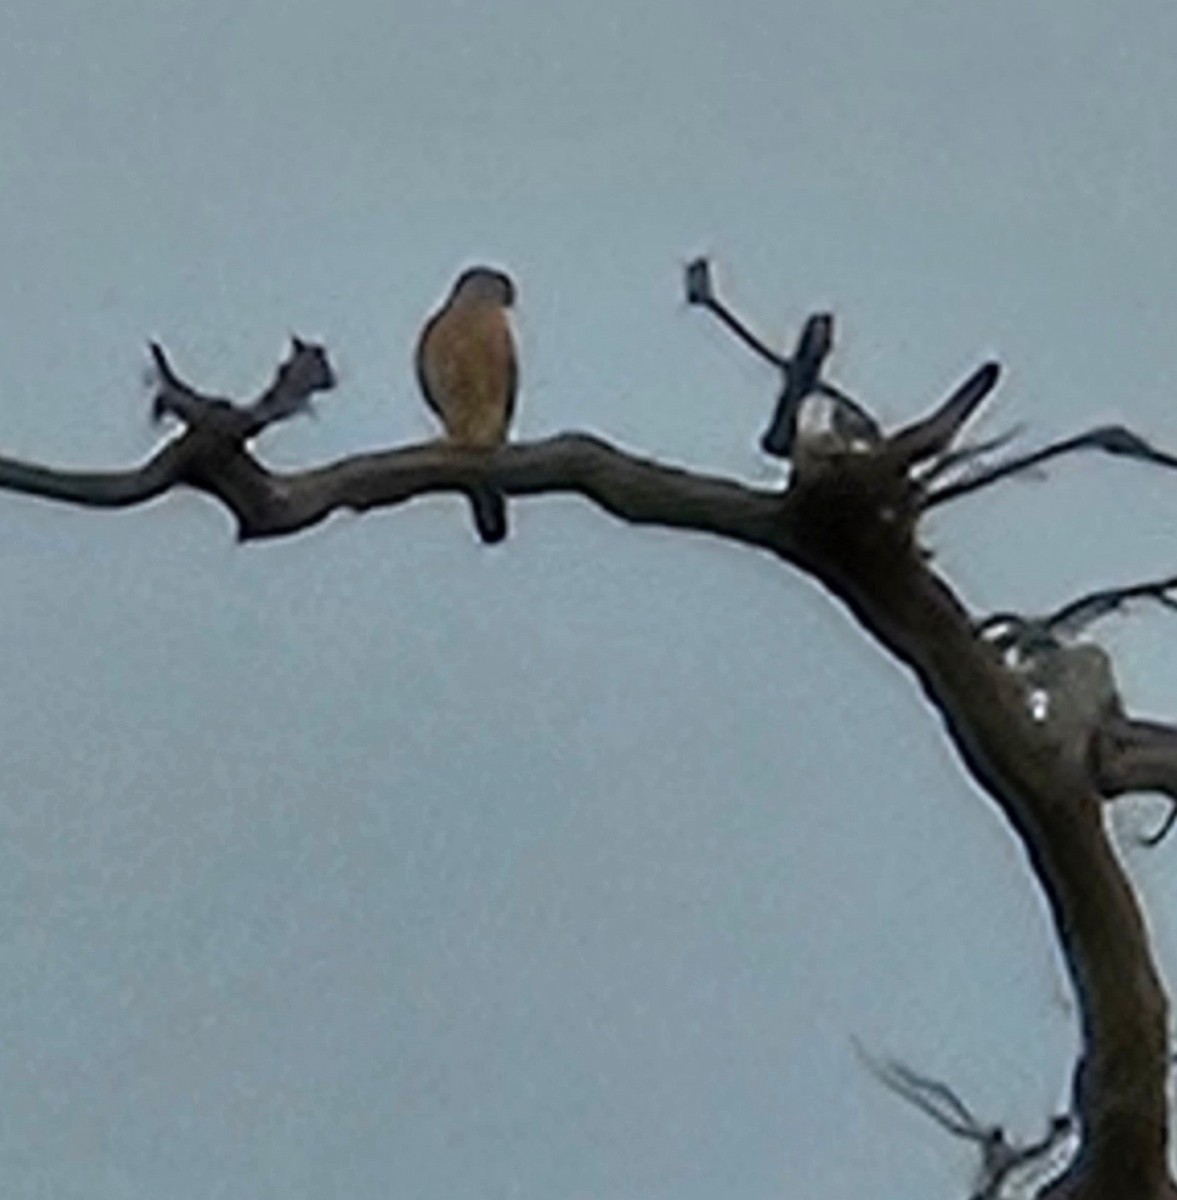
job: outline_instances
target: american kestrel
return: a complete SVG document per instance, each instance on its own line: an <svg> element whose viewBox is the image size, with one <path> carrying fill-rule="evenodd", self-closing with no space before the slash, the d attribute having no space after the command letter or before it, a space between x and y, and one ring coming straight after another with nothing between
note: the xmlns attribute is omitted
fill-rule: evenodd
<svg viewBox="0 0 1177 1200"><path fill-rule="evenodd" d="M506 273L487 267L473 267L459 275L444 305L425 323L416 348L416 373L426 401L439 417L449 440L456 445L491 449L505 442L514 409L518 374L515 345L507 313L515 298L515 285ZM488 486L473 490L470 497L479 534L486 543L500 542L508 533L504 495Z"/></svg>

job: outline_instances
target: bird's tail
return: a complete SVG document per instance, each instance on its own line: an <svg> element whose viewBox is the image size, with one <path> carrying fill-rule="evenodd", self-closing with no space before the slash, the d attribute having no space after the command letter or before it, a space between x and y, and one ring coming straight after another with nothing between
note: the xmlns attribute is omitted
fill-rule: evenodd
<svg viewBox="0 0 1177 1200"><path fill-rule="evenodd" d="M488 487L477 487L470 492L470 498L474 519L480 537L485 544L497 544L506 538L508 530L506 503L503 493Z"/></svg>

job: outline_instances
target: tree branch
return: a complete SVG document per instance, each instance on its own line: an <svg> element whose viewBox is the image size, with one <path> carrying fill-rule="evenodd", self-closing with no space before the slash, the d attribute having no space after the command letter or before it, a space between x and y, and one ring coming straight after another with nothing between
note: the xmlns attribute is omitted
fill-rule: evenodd
<svg viewBox="0 0 1177 1200"><path fill-rule="evenodd" d="M1126 713L1114 678L1110 657L1095 644L1074 644L1072 640L1096 622L1120 611L1135 600L1150 599L1169 609L1177 609L1172 593L1177 587L1177 576L1168 576L1152 581L1091 591L1041 617L1027 617L1011 612L996 613L977 623L974 629L1007 656L1014 655L1011 667L1048 693L1051 719L1069 722L1073 753L1090 765L1093 783L1101 795L1111 800L1132 792L1159 792L1170 800L1170 810L1154 834L1139 838L1140 843L1153 848L1163 840L1177 820L1177 728L1161 723L1131 719Z"/></svg>
<svg viewBox="0 0 1177 1200"><path fill-rule="evenodd" d="M928 460L954 456L951 446L965 425L996 386L1000 377L1000 364L990 361L975 370L929 415L900 429L889 437L890 452L907 468Z"/></svg>
<svg viewBox="0 0 1177 1200"><path fill-rule="evenodd" d="M146 502L164 493L182 480L185 466L192 456L192 447L180 439L165 446L139 468L106 472L59 470L0 456L0 489L88 507L105 508L125 508Z"/></svg>
<svg viewBox="0 0 1177 1200"><path fill-rule="evenodd" d="M152 406L152 417L158 422L170 413L193 429L200 428L230 441L243 442L254 437L271 424L313 411L314 393L335 389L337 379L324 346L291 335L289 355L279 365L270 384L250 405L240 406L225 398L213 396L198 390L178 376L160 343L152 341L148 344L154 367L157 387Z"/></svg>
<svg viewBox="0 0 1177 1200"><path fill-rule="evenodd" d="M782 493L756 490L729 480L698 475L628 454L591 435L571 433L533 443L515 443L491 452L463 449L439 441L350 457L306 471L284 473L268 471L248 451L215 430L199 429L180 435L140 467L124 471L82 472L55 469L0 457L0 489L91 507L128 507L155 498L174 486L192 486L221 501L235 516L241 540L280 536L313 526L340 508L359 512L398 505L420 496L447 491L467 491L488 479L508 494L572 493L582 495L620 519L635 524L653 524L707 533L761 548L776 548L788 542L780 523L785 506Z"/></svg>
<svg viewBox="0 0 1177 1200"><path fill-rule="evenodd" d="M758 356L781 371L787 372L792 360L776 351L757 335L725 304L716 295L710 273L710 262L705 258L698 258L689 263L685 269L686 300L688 304L705 308L721 321L741 341Z"/></svg>
<svg viewBox="0 0 1177 1200"><path fill-rule="evenodd" d="M961 603L914 550L898 554L883 549L878 522L839 544L809 528L797 560L848 605L863 626L916 675L974 778L996 801L1019 836L1044 892L1077 996L1087 1082L1075 1102L1083 1142L1074 1161L1050 1192L1059 1200L1169 1196L1167 1145L1168 1007L1137 900L1102 826L1100 796L1085 764L1054 741L1050 724L1035 721L1025 706L1023 686L996 648L976 637Z"/></svg>
<svg viewBox="0 0 1177 1200"><path fill-rule="evenodd" d="M959 480L930 491L925 498L924 507L928 509L981 489L1016 474L1024 473L1049 460L1079 451L1098 450L1111 455L1131 458L1170 468L1177 468L1177 457L1155 447L1143 438L1122 426L1102 426L1061 440L1029 453L1017 456L980 471L968 478Z"/></svg>
<svg viewBox="0 0 1177 1200"><path fill-rule="evenodd" d="M625 522L699 531L761 548L779 548L788 538L780 523L786 503L781 493L756 490L733 481L697 474L631 455L590 434L568 433L539 442L510 444L489 453L432 443L352 458L297 476L272 477L287 494L291 510L310 523L337 506L359 511L402 503L416 496L443 491L468 491L476 484L489 482L510 496L577 493Z"/></svg>
<svg viewBox="0 0 1177 1200"><path fill-rule="evenodd" d="M925 497L882 445L877 452L831 455L810 472L797 472L787 492L769 492L675 468L621 451L588 434L569 434L485 452L435 443L354 456L307 471L272 473L244 445L244 434L194 410L188 429L139 468L123 472L69 472L0 458L0 488L92 507L126 507L158 496L173 486L191 486L219 500L234 514L241 539L280 536L313 526L340 508L361 512L441 491L467 491L486 482L511 495L579 494L624 522L701 532L770 552L819 580L893 656L909 668L940 715L969 772L1000 807L1019 836L1044 891L1077 995L1083 1046L1083 1086L1075 1096L1083 1140L1075 1161L1049 1191L1058 1200L1151 1200L1172 1194L1167 1165L1168 1010L1138 904L1101 824L1101 797L1087 765L1061 750L1049 722L1036 722L1025 707L1024 687L994 646L977 636L967 609L931 567L915 536ZM1150 759L1130 737L1109 770L1125 785L1137 786Z"/></svg>
<svg viewBox="0 0 1177 1200"><path fill-rule="evenodd" d="M1102 722L1095 739L1093 759L1101 792L1111 798L1135 792L1156 792L1168 797L1170 808L1157 830L1139 838L1141 844L1152 847L1162 842L1177 821L1177 728L1163 723L1129 718L1125 715L1113 715Z"/></svg>
<svg viewBox="0 0 1177 1200"><path fill-rule="evenodd" d="M880 1083L925 1114L954 1136L974 1143L979 1151L980 1161L977 1183L969 1200L999 1200L1007 1181L1016 1175L1025 1179L1048 1168L1055 1151L1074 1132L1070 1114L1055 1115L1048 1124L1045 1134L1037 1141L1023 1144L1009 1141L1003 1126L981 1122L951 1087L940 1081L919 1074L897 1059L876 1059L855 1040L855 1049L865 1066Z"/></svg>

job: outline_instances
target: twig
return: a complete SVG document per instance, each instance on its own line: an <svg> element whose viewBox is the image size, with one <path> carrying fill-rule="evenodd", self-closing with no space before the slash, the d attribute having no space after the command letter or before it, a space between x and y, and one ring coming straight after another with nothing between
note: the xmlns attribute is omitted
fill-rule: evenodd
<svg viewBox="0 0 1177 1200"><path fill-rule="evenodd" d="M1122 609L1134 599L1152 599L1163 606L1177 611L1177 598L1170 594L1177 589L1177 575L1170 575L1157 580L1092 591L1064 604L1052 612L1040 617L1028 617L1010 612L995 612L975 625L978 635L983 636L1004 625L1016 631L1013 641L1022 644L1034 638L1073 638L1097 621Z"/></svg>
<svg viewBox="0 0 1177 1200"><path fill-rule="evenodd" d="M334 390L337 379L324 347L317 343L307 342L292 334L290 354L279 366L271 384L247 409L259 426L258 431L266 426L302 413L313 413L312 401L315 392Z"/></svg>
<svg viewBox="0 0 1177 1200"><path fill-rule="evenodd" d="M1170 593L1177 589L1177 575L1171 575L1157 580L1121 587L1096 590L1062 606L1046 618L1047 625L1054 631L1066 636L1073 636L1094 622L1121 609L1131 601L1139 599L1152 599L1164 607L1177 611L1177 601Z"/></svg>
<svg viewBox="0 0 1177 1200"><path fill-rule="evenodd" d="M206 409L221 412L234 407L229 400L199 391L178 376L171 364L161 344L152 340L148 345L156 373L157 390L152 402L152 418L158 422L169 413L190 424L195 422Z"/></svg>
<svg viewBox="0 0 1177 1200"><path fill-rule="evenodd" d="M152 405L153 418L158 421L168 414L174 415L190 427L203 429L232 441L243 442L257 435L269 425L312 410L313 393L335 388L336 377L324 347L292 335L289 356L280 363L270 384L251 404L243 406L197 390L178 376L161 345L154 341L148 344L156 370L158 386Z"/></svg>
<svg viewBox="0 0 1177 1200"><path fill-rule="evenodd" d="M1168 812L1158 828L1151 834L1142 834L1137 837L1138 844L1148 848L1155 848L1165 839L1177 821L1177 801L1167 796L1169 807Z"/></svg>
<svg viewBox="0 0 1177 1200"><path fill-rule="evenodd" d="M711 277L709 261L698 257L685 268L686 303L709 310L755 353L780 371L785 379L773 415L760 443L765 453L784 458L791 456L796 434L798 415L806 398L815 393L827 396L838 405L843 424L870 441L879 439L877 423L865 409L842 389L821 378L821 372L833 345L833 315L827 312L812 313L806 320L790 356L785 356L774 350L717 296Z"/></svg>
<svg viewBox="0 0 1177 1200"><path fill-rule="evenodd" d="M858 1057L879 1082L937 1122L942 1128L977 1145L982 1158L977 1187L970 1200L996 1200L1012 1172L1036 1163L1054 1150L1059 1143L1072 1132L1074 1122L1069 1113L1053 1117L1044 1136L1035 1142L1020 1146L1009 1142L1002 1126L982 1123L948 1085L917 1073L896 1059L877 1060L856 1039L852 1039Z"/></svg>
<svg viewBox="0 0 1177 1200"><path fill-rule="evenodd" d="M949 471L961 466L974 463L977 459L1009 444L1024 431L1025 425L1020 423L1003 432L978 442L965 444L945 452L934 459L918 476L920 482L925 486Z"/></svg>
<svg viewBox="0 0 1177 1200"><path fill-rule="evenodd" d="M840 388L822 378L822 371L833 345L833 315L827 312L812 313L807 319L789 357L775 351L717 296L707 258L696 258L685 267L686 303L709 310L755 353L782 372L785 379L773 415L759 445L766 453L779 457L791 457L802 403L815 392L836 401L835 421L847 441L858 439L869 444L882 440L877 422L862 405ZM1000 379L1000 364L989 361L973 372L931 415L905 427L887 439L887 452L906 469L943 454ZM987 444L988 450L1001 441Z"/></svg>
<svg viewBox="0 0 1177 1200"><path fill-rule="evenodd" d="M685 270L686 298L688 304L705 308L718 318L742 341L759 356L782 371L789 371L791 361L774 350L758 336L716 296L710 274L710 262L705 258L698 258L689 263Z"/></svg>
<svg viewBox="0 0 1177 1200"><path fill-rule="evenodd" d="M981 1143L988 1141L1001 1132L1001 1126L982 1124L954 1091L942 1082L921 1076L896 1059L878 1059L865 1049L857 1038L852 1038L852 1043L858 1057L873 1076L886 1087L922 1111L947 1130L958 1136Z"/></svg>
<svg viewBox="0 0 1177 1200"><path fill-rule="evenodd" d="M1122 426L1102 426L1056 442L1031 453L1008 460L965 480L952 483L928 493L922 505L926 509L953 500L1015 474L1029 469L1049 460L1075 451L1094 449L1113 455L1133 458L1169 468L1177 468L1177 457L1154 447L1144 439Z"/></svg>
<svg viewBox="0 0 1177 1200"><path fill-rule="evenodd" d="M1132 792L1150 792L1163 795L1169 803L1169 811L1154 833L1136 836L1137 843L1152 849L1162 842L1177 822L1177 728L1160 722L1129 718L1126 714L1109 718L1102 724L1093 743L1095 764L1100 792L1110 799Z"/></svg>
<svg viewBox="0 0 1177 1200"><path fill-rule="evenodd" d="M971 373L930 415L904 427L888 438L888 452L907 468L946 453L963 427L996 386L1000 377L1000 364L990 360Z"/></svg>

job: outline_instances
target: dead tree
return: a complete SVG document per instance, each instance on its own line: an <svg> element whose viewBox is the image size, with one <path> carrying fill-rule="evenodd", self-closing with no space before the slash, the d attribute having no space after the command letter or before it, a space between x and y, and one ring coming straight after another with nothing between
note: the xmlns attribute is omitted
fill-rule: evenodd
<svg viewBox="0 0 1177 1200"><path fill-rule="evenodd" d="M832 342L832 319L811 322L793 358L770 348L716 297L706 261L688 267L688 299L717 315L781 375L781 403L764 441L792 461L784 490L756 488L645 459L578 432L486 451L429 443L361 454L306 470L279 473L260 462L250 443L267 426L298 414L336 383L324 348L295 339L272 383L249 405L207 395L180 379L160 346L151 346L157 374L155 414L179 419L180 427L144 464L122 471L76 472L0 457L0 489L96 508L125 508L185 487L207 494L230 512L240 541L277 537L312 527L337 510L363 512L439 492L470 492L489 484L510 498L574 492L625 523L679 529L740 543L818 580L899 665L913 673L968 770L1016 832L1047 901L1077 998L1082 1054L1072 1073L1078 1149L1065 1170L1042 1194L1052 1200L1177 1200L1168 1165L1168 1006L1136 897L1105 831L1101 808L1127 792L1158 791L1177 799L1177 727L1135 720L1123 709L1103 651L1069 644L1056 621L1006 616L1004 627L971 613L918 540L921 520L930 509L978 493L1007 477L1080 450L1098 450L1170 469L1177 459L1121 426L1099 427L1027 453L990 458L1009 439L973 446L961 444L960 433L999 380L998 364L984 363L926 417L886 434L865 408L823 377Z"/></svg>

